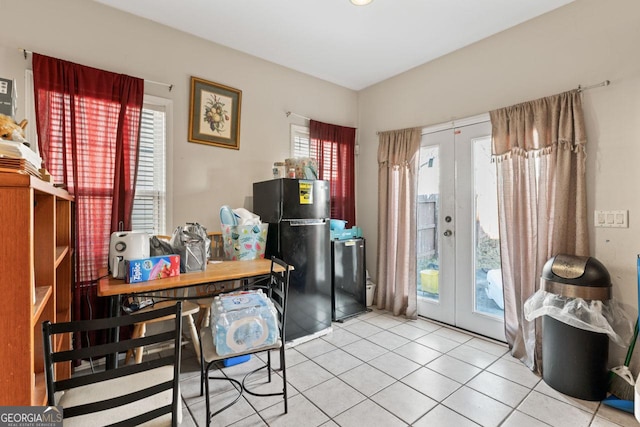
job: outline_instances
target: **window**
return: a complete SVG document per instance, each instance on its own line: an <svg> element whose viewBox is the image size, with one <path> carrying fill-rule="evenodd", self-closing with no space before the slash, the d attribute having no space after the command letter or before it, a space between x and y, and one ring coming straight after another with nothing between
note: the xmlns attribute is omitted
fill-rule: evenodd
<svg viewBox="0 0 640 427"><path fill-rule="evenodd" d="M351 128L317 122L312 120L310 126L307 127L291 124L291 152L293 157L308 157L316 160L318 167L318 178L329 181L331 189L331 217L334 218L347 220L351 225L355 225L355 194L354 173L355 161L354 157L355 137L355 128Z"/></svg>
<svg viewBox="0 0 640 427"><path fill-rule="evenodd" d="M166 168L167 106L166 100L153 97L145 96L145 102L143 106L140 133L140 143L135 196L132 215L132 230L141 231L151 234L165 234L166 224Z"/></svg>
<svg viewBox="0 0 640 427"><path fill-rule="evenodd" d="M296 158L303 157L313 158L318 164L318 172L324 179L329 181L333 184L337 178L337 144L326 144L324 156L322 158L324 163L320 164L318 149L318 144L311 144L310 133L310 128L297 125L291 125L292 151L292 157ZM336 201L331 201L335 205Z"/></svg>
<svg viewBox="0 0 640 427"><path fill-rule="evenodd" d="M310 131L309 127L305 127L297 125L291 125L292 153L292 157L296 158L303 157L313 158L318 164L318 172L323 179L330 181L332 185L338 180L338 143L328 143L324 144L324 155L320 156L318 151L319 149L318 144L311 144ZM320 164L320 158L322 158L322 164Z"/></svg>
<svg viewBox="0 0 640 427"><path fill-rule="evenodd" d="M293 158L304 157L308 157L316 159L317 157L316 153L311 153L310 141L309 132L309 127L301 126L291 124L291 155Z"/></svg>

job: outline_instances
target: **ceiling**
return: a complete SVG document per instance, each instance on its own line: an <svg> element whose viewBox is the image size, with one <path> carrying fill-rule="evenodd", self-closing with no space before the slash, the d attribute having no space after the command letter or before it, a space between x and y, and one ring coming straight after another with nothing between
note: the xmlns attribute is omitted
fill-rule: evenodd
<svg viewBox="0 0 640 427"><path fill-rule="evenodd" d="M101 3L281 65L354 90L359 90L379 82L574 1L570 0L374 0L369 6L355 6L346 0L93 0Z"/></svg>

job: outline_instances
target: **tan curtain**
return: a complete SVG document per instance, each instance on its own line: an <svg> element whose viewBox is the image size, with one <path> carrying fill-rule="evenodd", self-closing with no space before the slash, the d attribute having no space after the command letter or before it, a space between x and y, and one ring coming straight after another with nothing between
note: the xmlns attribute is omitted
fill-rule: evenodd
<svg viewBox="0 0 640 427"><path fill-rule="evenodd" d="M551 256L561 253L588 256L588 244L585 178L586 139L580 93L576 90L490 112L494 158L497 162L499 214L502 268L505 306L505 333L513 356L519 358L532 370L542 373L540 322L528 322L523 315L524 302L539 288L539 279L543 265Z"/></svg>
<svg viewBox="0 0 640 427"><path fill-rule="evenodd" d="M377 275L378 281L377 308L392 311L395 316L403 314L409 318L417 318L416 233L416 198L418 153L420 145L421 128L382 132L379 136L378 162L379 166L378 205L378 221Z"/></svg>

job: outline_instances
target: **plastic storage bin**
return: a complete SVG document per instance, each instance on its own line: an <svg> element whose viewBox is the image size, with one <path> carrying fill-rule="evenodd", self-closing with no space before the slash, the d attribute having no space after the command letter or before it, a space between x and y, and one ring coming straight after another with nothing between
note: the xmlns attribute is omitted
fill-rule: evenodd
<svg viewBox="0 0 640 427"><path fill-rule="evenodd" d="M600 401L606 397L608 385L608 371L607 367L609 343L609 336L604 333L599 333L575 327L545 314L542 320L542 357L543 379L548 385L560 392L583 400ZM606 268L595 258L564 255L557 255L549 260L542 269L541 288L545 291L566 297L605 301L610 299L610 276Z"/></svg>

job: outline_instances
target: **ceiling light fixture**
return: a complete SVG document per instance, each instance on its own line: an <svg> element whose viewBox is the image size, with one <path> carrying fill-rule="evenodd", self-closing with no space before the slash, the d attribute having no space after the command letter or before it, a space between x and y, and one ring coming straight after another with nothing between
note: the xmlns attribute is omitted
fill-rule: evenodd
<svg viewBox="0 0 640 427"><path fill-rule="evenodd" d="M369 4L374 0L350 0L353 5L360 6L364 6Z"/></svg>

